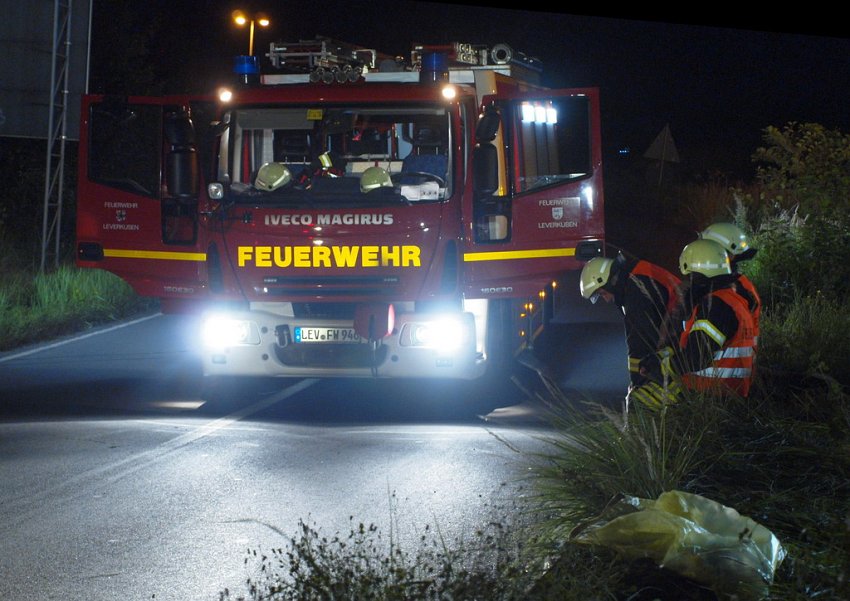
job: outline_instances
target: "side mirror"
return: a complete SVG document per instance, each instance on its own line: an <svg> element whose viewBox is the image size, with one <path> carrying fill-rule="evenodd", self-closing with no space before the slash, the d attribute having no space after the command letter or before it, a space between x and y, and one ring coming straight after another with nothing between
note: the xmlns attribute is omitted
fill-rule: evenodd
<svg viewBox="0 0 850 601"><path fill-rule="evenodd" d="M475 196L476 199L492 196L497 191L499 185L497 148L488 142L476 146L474 150L473 161L473 177Z"/></svg>
<svg viewBox="0 0 850 601"><path fill-rule="evenodd" d="M171 196L179 198L196 198L199 191L199 161L198 154L195 148L195 131L191 120L187 114L180 112L174 112L167 117L164 124L164 133L170 148L167 154L165 163L167 191Z"/></svg>
<svg viewBox="0 0 850 601"><path fill-rule="evenodd" d="M173 147L195 146L195 133L193 123L187 114L183 113L171 113L166 119L164 125L164 133L169 144Z"/></svg>
<svg viewBox="0 0 850 601"><path fill-rule="evenodd" d="M166 181L168 193L173 197L186 198L192 198L197 197L199 189L199 164L197 152L192 148L185 148L172 150L168 153L166 163Z"/></svg>
<svg viewBox="0 0 850 601"><path fill-rule="evenodd" d="M492 107L488 107L480 119L476 128L476 141L482 144L491 142L495 139L501 120L498 112Z"/></svg>

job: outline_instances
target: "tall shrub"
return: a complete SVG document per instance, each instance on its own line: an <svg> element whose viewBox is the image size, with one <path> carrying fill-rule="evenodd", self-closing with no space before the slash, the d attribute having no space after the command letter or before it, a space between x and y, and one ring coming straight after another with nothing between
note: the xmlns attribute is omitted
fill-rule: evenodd
<svg viewBox="0 0 850 601"><path fill-rule="evenodd" d="M764 130L764 145L755 151L753 159L757 164L758 191L735 191L738 202L737 220L754 234L754 242L760 253L741 268L757 283L766 303L788 303L801 296L819 294L842 300L850 290L850 135L834 130L828 130L819 124L790 122L783 128L769 127Z"/></svg>
<svg viewBox="0 0 850 601"><path fill-rule="evenodd" d="M828 130L819 124L790 122L781 129L772 126L765 128L763 138L765 145L755 151L753 159L757 164L757 177L767 190L774 193L774 198L782 209L790 209L796 206L802 215L843 217L850 204L850 136L837 130Z"/></svg>

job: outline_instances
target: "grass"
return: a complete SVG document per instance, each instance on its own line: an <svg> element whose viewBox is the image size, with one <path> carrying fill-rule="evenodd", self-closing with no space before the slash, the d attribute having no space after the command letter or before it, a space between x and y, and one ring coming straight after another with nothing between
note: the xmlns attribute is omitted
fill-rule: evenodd
<svg viewBox="0 0 850 601"><path fill-rule="evenodd" d="M0 351L5 351L88 329L96 325L110 322L155 309L156 301L137 296L127 283L107 271L77 268L70 264L63 264L51 271L39 272L34 276L15 267L14 250L9 249L0 267L4 277L0 281Z"/></svg>
<svg viewBox="0 0 850 601"><path fill-rule="evenodd" d="M801 296L793 302L772 307L767 310L764 332L775 343L760 350L760 360L770 367L771 381L764 385L786 386L789 381L808 381L819 380L824 384L833 381L841 385L850 385L850 372L846 361L850 354L850 315L845 304L819 294L808 296ZM819 345L798 344L798 340L816 339Z"/></svg>
<svg viewBox="0 0 850 601"><path fill-rule="evenodd" d="M812 403L826 400L822 391L802 390L778 396L772 394L742 399L698 394L656 415L636 407L627 429L620 433L608 416L597 422L581 418L555 390L553 398L562 415L572 416L574 425L569 434L579 445L556 444L564 439L563 429L553 438L553 453L541 463L539 505L551 520L546 532L551 541L564 540L567 529L598 518L600 503L593 514L590 499L605 498L610 482L614 491L645 498L655 498L656 490L679 490L699 494L733 508L770 529L786 549L787 557L778 567L770 593L771 599L847 599L850 488L850 422L813 420ZM696 586L684 587L680 582L676 599L704 599L705 590ZM833 412L845 415L850 401L845 394L829 400L836 405ZM650 586L653 570L631 576L636 586ZM679 442L664 450L664 430ZM623 448L636 449L632 455L623 455ZM584 478L574 478L574 472L584 470Z"/></svg>
<svg viewBox="0 0 850 601"><path fill-rule="evenodd" d="M255 549L249 549L244 564L254 575L246 581L247 595L232 595L228 589L220 593L219 599L327 600L332 599L407 600L474 599L479 598L524 599L533 580L513 560L518 543L504 526L495 522L485 531L476 532L472 538L461 543L446 541L439 531L426 527L421 535L418 547L411 551L400 546L391 531L387 537L374 525L355 524L352 517L352 528L346 536L324 536L316 525L301 521L286 546L260 553Z"/></svg>

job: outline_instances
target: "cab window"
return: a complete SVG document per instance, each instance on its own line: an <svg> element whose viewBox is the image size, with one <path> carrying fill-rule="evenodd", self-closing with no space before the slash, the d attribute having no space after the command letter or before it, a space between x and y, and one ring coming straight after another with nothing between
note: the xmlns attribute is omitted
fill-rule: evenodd
<svg viewBox="0 0 850 601"><path fill-rule="evenodd" d="M88 151L88 176L91 181L132 193L158 198L160 190L160 164L162 137L161 116L162 109L159 105L129 104L121 102L104 101L90 106L90 133Z"/></svg>
<svg viewBox="0 0 850 601"><path fill-rule="evenodd" d="M515 189L517 194L586 177L592 174L591 147L590 110L589 98L582 96L517 102L513 109L515 140L519 158L516 162Z"/></svg>

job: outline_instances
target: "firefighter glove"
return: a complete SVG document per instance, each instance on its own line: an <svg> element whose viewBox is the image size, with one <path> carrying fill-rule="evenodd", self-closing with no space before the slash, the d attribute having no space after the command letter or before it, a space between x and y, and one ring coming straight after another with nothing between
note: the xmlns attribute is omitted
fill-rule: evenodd
<svg viewBox="0 0 850 601"><path fill-rule="evenodd" d="M675 404L680 400L682 392L681 384L677 381L671 381L665 387L655 382L651 382L635 388L629 393L627 400L628 404L640 403L645 407L656 411L661 409L663 406Z"/></svg>
<svg viewBox="0 0 850 601"><path fill-rule="evenodd" d="M672 360L674 352L672 347L666 346L655 353L643 358L640 363L639 369L640 373L649 379L656 382L663 382L674 377L676 373L672 366Z"/></svg>

